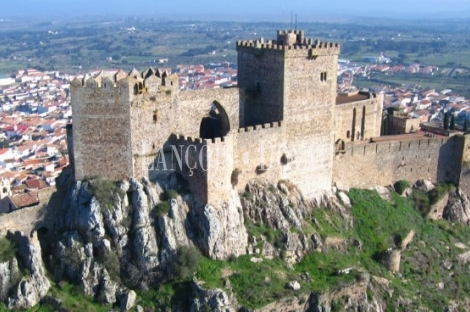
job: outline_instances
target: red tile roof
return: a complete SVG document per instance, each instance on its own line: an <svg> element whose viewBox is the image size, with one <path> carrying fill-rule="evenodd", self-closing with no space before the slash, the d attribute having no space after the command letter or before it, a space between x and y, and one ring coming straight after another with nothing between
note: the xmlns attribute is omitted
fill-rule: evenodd
<svg viewBox="0 0 470 312"><path fill-rule="evenodd" d="M33 179L31 180L26 180L25 183L28 187L28 188L35 189L41 189L47 187L47 186L46 182L40 179Z"/></svg>
<svg viewBox="0 0 470 312"><path fill-rule="evenodd" d="M32 192L30 193L25 193L14 195L10 198L16 207L16 209L28 207L38 204L39 204L39 200L37 192Z"/></svg>

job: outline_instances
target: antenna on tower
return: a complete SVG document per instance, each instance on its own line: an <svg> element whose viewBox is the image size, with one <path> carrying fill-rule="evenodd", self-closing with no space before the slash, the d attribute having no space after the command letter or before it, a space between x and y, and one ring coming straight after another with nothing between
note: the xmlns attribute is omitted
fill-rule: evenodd
<svg viewBox="0 0 470 312"><path fill-rule="evenodd" d="M290 29L293 29L293 13L291 10L291 25Z"/></svg>
<svg viewBox="0 0 470 312"><path fill-rule="evenodd" d="M295 14L295 30L297 30L297 14Z"/></svg>

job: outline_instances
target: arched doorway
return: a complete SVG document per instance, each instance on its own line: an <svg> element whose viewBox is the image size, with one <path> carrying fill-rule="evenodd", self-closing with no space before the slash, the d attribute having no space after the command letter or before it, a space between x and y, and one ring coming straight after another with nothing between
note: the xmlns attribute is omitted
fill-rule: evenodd
<svg viewBox="0 0 470 312"><path fill-rule="evenodd" d="M206 139L212 139L218 137L222 137L226 135L230 130L230 124L227 113L220 103L215 101L211 103L210 110L207 116L203 117L200 126L200 137Z"/></svg>

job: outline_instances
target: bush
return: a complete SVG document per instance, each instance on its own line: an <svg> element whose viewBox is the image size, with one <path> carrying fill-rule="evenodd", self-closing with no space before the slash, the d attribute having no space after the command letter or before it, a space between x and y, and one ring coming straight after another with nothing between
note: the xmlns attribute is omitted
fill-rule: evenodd
<svg viewBox="0 0 470 312"><path fill-rule="evenodd" d="M155 206L155 207L154 211L156 215L160 217L165 215L168 214L169 211L171 207L169 202L167 201L163 201L159 203Z"/></svg>
<svg viewBox="0 0 470 312"><path fill-rule="evenodd" d="M253 201L253 196L250 192L246 191L242 193L242 197L250 201Z"/></svg>
<svg viewBox="0 0 470 312"><path fill-rule="evenodd" d="M15 243L11 241L5 237L1 237L0 240L0 262L5 262L9 261L15 257L17 250Z"/></svg>
<svg viewBox="0 0 470 312"><path fill-rule="evenodd" d="M165 199L167 200L172 199L176 199L178 196L179 195L177 191L172 189L168 189L167 191L166 189L165 195Z"/></svg>
<svg viewBox="0 0 470 312"><path fill-rule="evenodd" d="M431 206L435 204L447 193L456 187L452 184L447 184L435 184L435 188L426 193L418 190L414 190L413 193L412 198L415 204L415 206L420 212L423 216L427 216L431 210Z"/></svg>
<svg viewBox="0 0 470 312"><path fill-rule="evenodd" d="M101 259L101 262L108 272L108 273L112 280L117 282L121 282L120 271L120 269L121 265L118 257L115 253L111 252Z"/></svg>
<svg viewBox="0 0 470 312"><path fill-rule="evenodd" d="M201 261L201 254L196 248L187 246L178 247L177 252L176 258L171 265L171 272L173 276L177 279L183 280L188 279L198 270L200 259Z"/></svg>
<svg viewBox="0 0 470 312"><path fill-rule="evenodd" d="M109 211L113 211L113 205L116 193L121 198L125 195L123 190L120 189L116 182L105 180L100 177L94 177L89 180L89 190L96 199L100 204L101 208Z"/></svg>
<svg viewBox="0 0 470 312"><path fill-rule="evenodd" d="M410 186L410 183L408 181L404 180L399 180L401 181L397 181L394 185L394 187L397 193L399 193L401 196L405 190Z"/></svg>

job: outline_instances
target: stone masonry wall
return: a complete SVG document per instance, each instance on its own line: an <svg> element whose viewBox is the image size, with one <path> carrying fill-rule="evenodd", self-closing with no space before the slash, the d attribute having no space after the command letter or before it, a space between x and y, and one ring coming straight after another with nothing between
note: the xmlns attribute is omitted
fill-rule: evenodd
<svg viewBox="0 0 470 312"><path fill-rule="evenodd" d="M366 100L336 105L335 110L335 141L340 139L346 142L355 140L353 141L363 140L367 140L371 138L380 136L382 112L382 105L383 99L382 95L377 95ZM364 132L362 137L362 124L364 124ZM356 116L354 119L354 108L356 112Z"/></svg>
<svg viewBox="0 0 470 312"><path fill-rule="evenodd" d="M61 206L59 202L50 202L52 194L57 191L55 187L44 189L38 192L39 204L34 206L16 210L10 213L0 214L0 232L3 236L9 231L14 232L19 231L28 236L33 231L43 227L50 229L54 228L54 222L58 221L58 218L45 218L46 215L52 216L53 215L57 216L58 215L55 211L60 210ZM47 213L46 210L54 210Z"/></svg>
<svg viewBox="0 0 470 312"><path fill-rule="evenodd" d="M242 102L240 106L240 126L243 127L283 120L283 103L284 81L284 51L279 49L256 48L253 46L245 46L237 45L238 55L238 83L240 90L240 98Z"/></svg>
<svg viewBox="0 0 470 312"><path fill-rule="evenodd" d="M335 111L337 59L340 48L329 52L304 49L290 49L286 51L285 60L284 118L283 123L285 127L285 138L288 149L297 151L294 162L296 166L288 174L290 180L295 183L306 197L313 197L331 188L332 181L333 151L334 146L333 119Z"/></svg>
<svg viewBox="0 0 470 312"><path fill-rule="evenodd" d="M467 194L469 194L470 192L470 135L465 135L464 138L464 144L462 158L461 163L462 165L460 173L460 178L459 185L462 190Z"/></svg>
<svg viewBox="0 0 470 312"><path fill-rule="evenodd" d="M111 83L106 86L101 86L92 77L84 81L85 89L81 80L75 79L71 84L71 102L73 109L73 152L75 164L75 178L80 180L89 175L99 175L113 180L122 179L132 176L132 155L129 110L129 102L130 92L128 83L119 83L114 87Z"/></svg>
<svg viewBox="0 0 470 312"><path fill-rule="evenodd" d="M442 138L416 138L408 139L401 136L392 138L387 141L372 143L359 142L346 144L345 153L338 153L335 157L333 172L333 181L341 188L348 188L352 187L365 188L381 185L388 185L399 180L407 180L414 183L417 179L425 179L435 182L444 182L451 181L458 184L463 145L464 141L462 137Z"/></svg>
<svg viewBox="0 0 470 312"><path fill-rule="evenodd" d="M169 149L171 142L170 138L172 134L183 134L188 137L198 138L200 134L200 125L203 117L208 116L211 104L214 100L221 104L228 116L231 127L238 128L238 89L216 89L181 92L177 91L168 91L148 92L132 97L131 107L131 120L132 144L134 163L134 176L138 178L149 176L149 169L155 161L160 151Z"/></svg>
<svg viewBox="0 0 470 312"><path fill-rule="evenodd" d="M288 179L288 169L293 165L287 162L286 166L282 166L281 159L284 154L291 159L292 155L287 149L284 139L284 129L280 123L272 123L239 129L234 138L234 161L233 170L238 170L238 179L237 188L241 191L243 191L249 180L257 178L266 178L274 184L281 179ZM266 167L263 170L262 166Z"/></svg>

